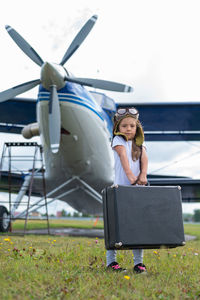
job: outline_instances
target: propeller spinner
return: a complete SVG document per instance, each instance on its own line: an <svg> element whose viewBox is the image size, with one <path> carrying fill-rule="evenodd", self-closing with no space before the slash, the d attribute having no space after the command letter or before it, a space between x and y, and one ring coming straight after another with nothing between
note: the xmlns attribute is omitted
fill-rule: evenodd
<svg viewBox="0 0 200 300"><path fill-rule="evenodd" d="M49 112L49 136L52 152L56 153L59 149L61 121L59 101L57 91L58 90L65 86L66 81L75 83L100 89L121 92L131 92L134 90L129 86L115 82L95 79L83 78L70 77L66 70L63 66L70 58L80 46L90 32L97 20L97 16L95 15L88 20L75 37L68 48L59 65L46 62L45 63L38 54L19 33L10 26L5 26L8 33L21 50L33 61L38 65L41 66L41 78L18 85L0 93L0 103L14 97L31 89L40 84L42 84L46 89L50 91Z"/></svg>

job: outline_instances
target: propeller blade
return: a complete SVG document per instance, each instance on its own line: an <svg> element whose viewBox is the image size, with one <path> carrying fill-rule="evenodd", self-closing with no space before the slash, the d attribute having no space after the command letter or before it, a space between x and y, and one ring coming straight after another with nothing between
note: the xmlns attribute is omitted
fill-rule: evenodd
<svg viewBox="0 0 200 300"><path fill-rule="evenodd" d="M39 55L37 53L24 39L21 35L10 26L8 25L5 26L5 27L8 33L15 42L28 57L33 61L40 66L42 66L43 62L43 61Z"/></svg>
<svg viewBox="0 0 200 300"><path fill-rule="evenodd" d="M59 148L60 140L61 122L60 109L59 101L56 86L52 84L50 92L49 111L49 140L50 138L51 151L54 153L58 152Z"/></svg>
<svg viewBox="0 0 200 300"><path fill-rule="evenodd" d="M60 63L60 65L64 65L67 61L74 53L79 47L87 36L93 27L97 19L97 15L95 15L91 17L82 28L78 33L67 50L65 54Z"/></svg>
<svg viewBox="0 0 200 300"><path fill-rule="evenodd" d="M33 88L39 84L41 83L40 79L35 80L31 81L30 81L16 86L4 91L0 93L0 102L3 102L12 98Z"/></svg>
<svg viewBox="0 0 200 300"><path fill-rule="evenodd" d="M95 88L106 90L114 91L119 92L133 92L133 88L130 86L115 82L102 80L96 79L83 78L79 78L75 77L75 78L70 77L66 77L66 81L72 82L75 83L82 85L89 86Z"/></svg>

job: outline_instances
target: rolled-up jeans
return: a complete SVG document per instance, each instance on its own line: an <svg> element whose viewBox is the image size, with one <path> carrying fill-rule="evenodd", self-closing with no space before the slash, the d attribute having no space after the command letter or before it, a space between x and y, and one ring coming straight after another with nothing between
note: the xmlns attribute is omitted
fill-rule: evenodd
<svg viewBox="0 0 200 300"><path fill-rule="evenodd" d="M133 251L132 249L133 255L134 266L140 263L143 263L143 249L134 249ZM112 262L116 261L117 250L107 250L106 253L106 264L107 266L111 264ZM120 251L122 251L121 249Z"/></svg>

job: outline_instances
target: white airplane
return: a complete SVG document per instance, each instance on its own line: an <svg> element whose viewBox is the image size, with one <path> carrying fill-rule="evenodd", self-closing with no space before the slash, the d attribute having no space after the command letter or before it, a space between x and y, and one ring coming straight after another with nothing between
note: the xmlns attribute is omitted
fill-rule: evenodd
<svg viewBox="0 0 200 300"><path fill-rule="evenodd" d="M104 187L113 184L114 166L113 155L110 144L112 136L112 118L118 106L136 106L140 113L140 119L144 125L146 141L159 141L200 140L200 103L184 102L180 103L150 103L118 104L104 94L95 91L89 92L84 86L100 89L121 92L132 92L132 88L126 85L109 81L94 79L74 77L70 72L65 69L64 65L79 47L91 30L97 20L97 16L92 16L86 23L75 37L59 64L44 62L34 49L10 26L6 26L9 35L27 56L41 67L41 78L14 87L0 93L0 132L20 133L28 139L34 136L40 136L44 153L45 165L45 174L48 203L58 199L66 202L75 209L81 212L96 215L102 215L102 201L101 192ZM156 178L149 178L151 185L182 185L183 201L199 201L199 188L200 180L194 180L186 178L177 178L167 177ZM30 176L27 175L10 211L13 218L15 210L18 208L30 182ZM0 231L8 231L10 221L7 209L0 204ZM38 100L15 97L31 89L39 84ZM34 180L33 189L33 194L41 193L42 180L41 175L37 173ZM46 204L43 197L30 206L29 213ZM23 217L27 214L25 209L18 217Z"/></svg>
<svg viewBox="0 0 200 300"><path fill-rule="evenodd" d="M92 29L97 19L97 15L93 15L86 23L75 37L59 64L44 62L34 49L11 26L6 26L6 30L14 41L28 57L41 67L41 78L21 84L0 93L0 103L8 101L14 97L39 85L39 90L37 102L37 123L27 124L22 131L22 135L26 138L40 135L44 153L46 170L45 175L48 195L52 195L55 199L59 199L66 202L78 211L96 215L102 214L102 201L100 192L106 186L112 184L113 180L113 158L110 145L112 130L112 117L116 109L116 105L112 99L103 94L87 91L84 86L120 92L132 92L132 88L126 85L109 81L94 79L74 77L70 72L65 69L64 65L79 47ZM33 189L35 191L40 190L40 184L41 178L35 178ZM18 193L21 195L16 199L12 213L19 205L22 197L24 193ZM17 106L24 103L26 99L14 98ZM33 206L29 211L37 209ZM28 182L24 183L27 187ZM20 215L24 216L25 212Z"/></svg>

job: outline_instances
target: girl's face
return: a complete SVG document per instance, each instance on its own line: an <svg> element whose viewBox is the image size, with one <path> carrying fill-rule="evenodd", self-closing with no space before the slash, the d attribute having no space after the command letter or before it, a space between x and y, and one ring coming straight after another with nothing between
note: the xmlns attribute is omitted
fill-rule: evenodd
<svg viewBox="0 0 200 300"><path fill-rule="evenodd" d="M128 140L132 140L135 136L137 127L137 123L135 122L137 122L134 118L130 117L129 117L122 119L122 120L119 125L119 131L124 134L128 137Z"/></svg>

